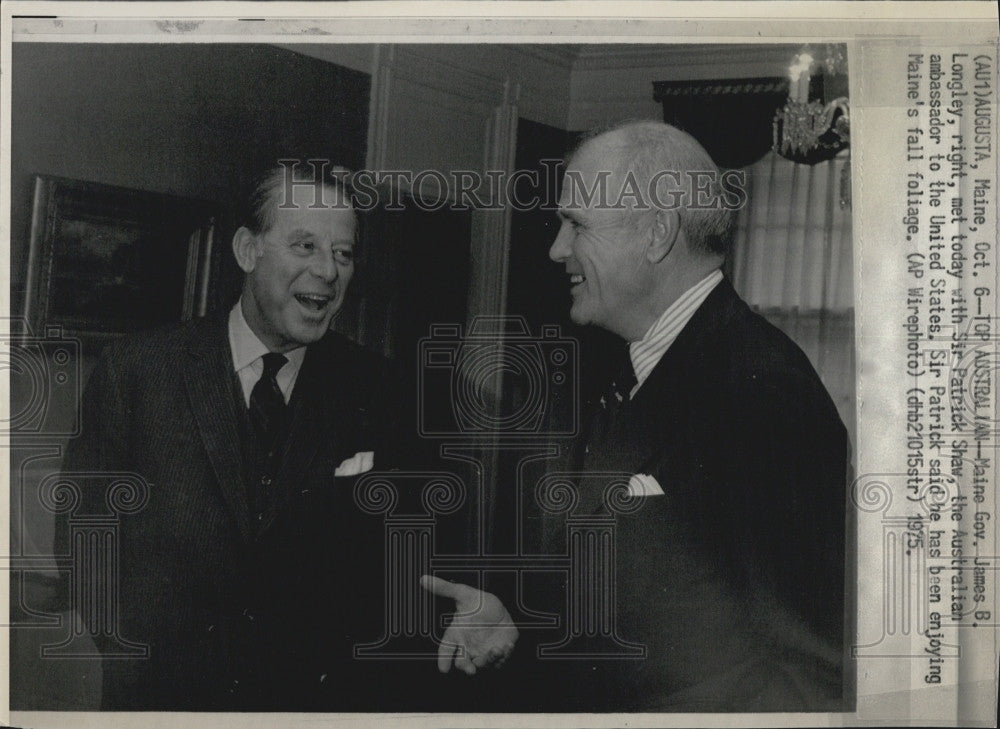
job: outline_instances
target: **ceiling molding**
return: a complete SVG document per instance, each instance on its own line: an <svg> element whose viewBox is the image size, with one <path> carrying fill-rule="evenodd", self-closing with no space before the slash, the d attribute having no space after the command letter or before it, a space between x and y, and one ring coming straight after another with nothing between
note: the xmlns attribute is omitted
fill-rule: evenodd
<svg viewBox="0 0 1000 729"><path fill-rule="evenodd" d="M454 53L454 49L445 45L432 48L425 46L409 46L399 43L395 48L396 56L393 68L393 76L419 86L446 92L481 104L494 105L503 101L505 76L498 73L485 73L475 67L460 53Z"/></svg>
<svg viewBox="0 0 1000 729"><path fill-rule="evenodd" d="M785 68L801 48L801 44L701 44L694 45L621 44L582 46L573 64L573 71L590 70L606 70L620 68L639 68L659 66L695 67L702 66L731 66L737 68L742 65L773 65L777 68Z"/></svg>
<svg viewBox="0 0 1000 729"><path fill-rule="evenodd" d="M727 79L721 79L710 81L683 81L653 82L653 100L660 103L667 97L688 97L777 93L788 94L788 78L783 76L770 77Z"/></svg>
<svg viewBox="0 0 1000 729"><path fill-rule="evenodd" d="M553 64L566 71L571 71L580 51L580 46L576 44L516 44L511 47L516 53Z"/></svg>

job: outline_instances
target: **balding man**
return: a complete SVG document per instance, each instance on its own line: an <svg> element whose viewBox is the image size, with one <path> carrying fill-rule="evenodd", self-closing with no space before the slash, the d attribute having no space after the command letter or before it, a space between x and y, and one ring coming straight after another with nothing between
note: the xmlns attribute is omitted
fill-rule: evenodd
<svg viewBox="0 0 1000 729"><path fill-rule="evenodd" d="M623 711L799 711L840 709L842 686L847 439L836 409L806 356L789 338L747 307L721 272L729 243L731 208L741 197L726 189L712 160L691 136L660 122L626 124L586 140L568 160L558 212L562 224L549 256L564 267L572 301L570 315L575 324L601 326L627 343L618 375L593 406L587 427L561 469L587 474L577 480L576 516L608 514L607 473L632 474L626 498L640 508L616 512L615 563L577 563L577 584L613 586L617 638L625 646L644 646L644 657L513 658L508 670L529 672L533 680L522 693L525 709ZM549 609L580 610L578 626L609 611L565 600L565 583ZM524 631L515 653L534 653L538 643L558 643L558 638ZM591 638L606 653L610 625L591 626ZM558 523L545 553L563 553L567 548ZM528 596L527 608L543 608Z"/></svg>

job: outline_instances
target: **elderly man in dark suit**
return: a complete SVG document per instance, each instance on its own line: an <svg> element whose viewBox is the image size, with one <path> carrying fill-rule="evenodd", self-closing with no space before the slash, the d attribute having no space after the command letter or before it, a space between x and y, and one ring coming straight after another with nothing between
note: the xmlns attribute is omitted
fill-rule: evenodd
<svg viewBox="0 0 1000 729"><path fill-rule="evenodd" d="M364 590L366 575L379 574L380 531L360 522L352 498L352 477L375 466L386 468L387 436L384 393L390 380L383 360L328 330L332 319L341 306L353 273L356 218L343 185L333 179L291 185L287 169L279 166L262 177L231 246L245 279L240 299L231 311L122 339L106 349L84 392L83 432L69 447L64 470L74 473L133 472L150 484L150 498L139 514L122 518L119 528L119 636L149 646L149 658L105 660L102 707L112 709L309 709L311 700L325 702L323 708L350 708L359 696L360 671L347 668L352 643L379 635L368 615L378 615L378 590ZM341 594L346 584L358 590L348 601Z"/></svg>
<svg viewBox="0 0 1000 729"><path fill-rule="evenodd" d="M578 473L576 516L616 513L616 561L577 563L577 583L611 588L617 624L591 625L585 637L606 652L611 639L623 647L621 658L561 654L565 660L535 654L539 643L558 644L559 636L526 631L507 668L532 677L520 695L523 709L623 711L776 711L839 710L842 691L847 441L838 413L806 356L786 336L748 308L721 273L729 237L731 208L740 198L722 187L716 166L692 137L668 125L653 122L627 124L585 141L568 161L558 213L563 222L549 256L564 266L570 288L572 321L608 329L628 343L617 378L593 404L583 433L558 469ZM577 624L599 619L594 604L572 605L562 582L549 609L584 611ZM567 553L562 524L556 524L544 553ZM628 487L609 501L608 473L629 474ZM642 646L642 657L624 658L625 648ZM525 605L537 609L547 606L529 593ZM456 627L451 642L463 640Z"/></svg>

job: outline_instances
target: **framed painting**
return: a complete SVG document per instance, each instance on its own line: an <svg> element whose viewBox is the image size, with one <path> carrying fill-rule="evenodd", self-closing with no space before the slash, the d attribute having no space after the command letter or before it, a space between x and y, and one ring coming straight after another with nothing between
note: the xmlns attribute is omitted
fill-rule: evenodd
<svg viewBox="0 0 1000 729"><path fill-rule="evenodd" d="M216 215L213 204L198 200L52 176L35 176L25 307L25 316L35 332L57 324L66 331L88 339L105 339L121 334L206 314Z"/></svg>

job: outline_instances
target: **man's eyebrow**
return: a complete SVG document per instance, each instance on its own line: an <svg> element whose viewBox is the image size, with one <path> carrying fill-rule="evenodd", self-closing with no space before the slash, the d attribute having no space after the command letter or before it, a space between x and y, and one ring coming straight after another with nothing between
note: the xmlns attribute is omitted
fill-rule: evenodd
<svg viewBox="0 0 1000 729"><path fill-rule="evenodd" d="M583 222L575 210L560 207L556 211L556 215L562 220L569 220L578 223Z"/></svg>
<svg viewBox="0 0 1000 729"><path fill-rule="evenodd" d="M306 241L315 241L319 240L314 232L304 229L293 229L288 235L286 240L289 244ZM352 249L355 245L355 240L353 236L340 239L335 239L329 242L333 245L338 246L345 245L349 245Z"/></svg>

